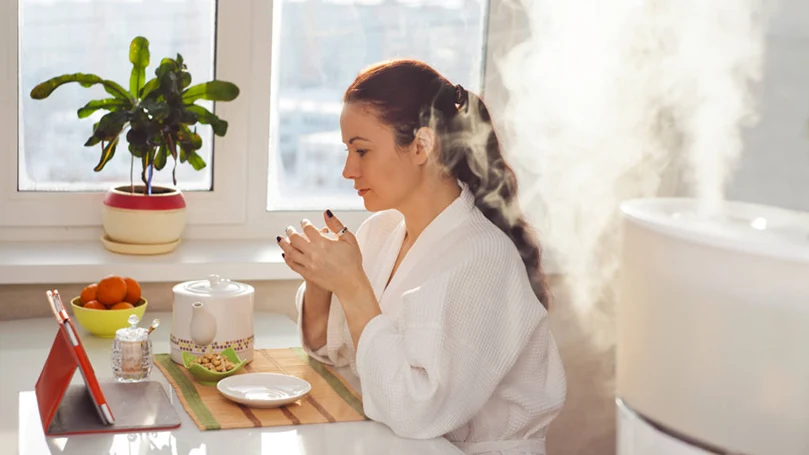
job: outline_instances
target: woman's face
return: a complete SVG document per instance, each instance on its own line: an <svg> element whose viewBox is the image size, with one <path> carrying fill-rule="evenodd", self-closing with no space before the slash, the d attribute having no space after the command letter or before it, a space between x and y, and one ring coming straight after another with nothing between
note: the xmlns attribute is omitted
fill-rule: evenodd
<svg viewBox="0 0 809 455"><path fill-rule="evenodd" d="M400 207L411 194L413 189L418 185L420 177L420 166L413 159L410 146L405 149L397 148L392 128L380 122L371 108L360 103L346 103L343 108L340 120L342 139L348 149L346 160L342 176L353 181L355 188L363 199L366 210L373 212Z"/></svg>

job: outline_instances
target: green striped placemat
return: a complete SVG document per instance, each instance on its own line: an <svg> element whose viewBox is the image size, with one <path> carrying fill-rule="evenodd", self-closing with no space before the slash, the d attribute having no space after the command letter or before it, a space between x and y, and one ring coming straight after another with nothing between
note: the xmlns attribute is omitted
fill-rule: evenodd
<svg viewBox="0 0 809 455"><path fill-rule="evenodd" d="M361 397L331 367L311 358L300 348L254 350L253 360L237 373L266 372L287 374L304 379L312 385L312 389L304 398L293 404L273 409L252 408L230 401L219 393L215 386L202 385L181 365L176 364L168 354L155 354L155 363L175 390L183 406L200 430L211 430L336 422L359 421L367 419L363 412Z"/></svg>

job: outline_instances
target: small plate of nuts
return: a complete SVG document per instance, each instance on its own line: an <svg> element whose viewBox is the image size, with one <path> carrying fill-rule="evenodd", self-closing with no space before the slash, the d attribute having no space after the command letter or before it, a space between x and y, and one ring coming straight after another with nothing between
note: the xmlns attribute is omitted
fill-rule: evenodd
<svg viewBox="0 0 809 455"><path fill-rule="evenodd" d="M183 364L196 379L203 385L216 385L218 381L231 375L242 369L242 367L246 364L246 360L239 359L238 355L233 348L228 348L218 353L211 352L198 356L186 352L182 352Z"/></svg>

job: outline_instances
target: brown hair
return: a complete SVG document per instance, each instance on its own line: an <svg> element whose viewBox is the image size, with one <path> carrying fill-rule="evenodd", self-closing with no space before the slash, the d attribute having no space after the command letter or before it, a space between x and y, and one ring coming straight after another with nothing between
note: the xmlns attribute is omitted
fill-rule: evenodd
<svg viewBox="0 0 809 455"><path fill-rule="evenodd" d="M347 90L344 97L344 103L368 103L381 121L393 129L397 145L401 147L411 144L418 129L427 126L433 128L439 137L440 147L439 161L452 176L465 183L474 196L477 208L494 224L509 236L521 254L534 292L544 306L548 309L550 295L545 277L541 267L541 247L519 207L516 175L505 161L486 106L480 98L459 85L454 85L430 66L415 60L404 59L379 63L363 70Z"/></svg>

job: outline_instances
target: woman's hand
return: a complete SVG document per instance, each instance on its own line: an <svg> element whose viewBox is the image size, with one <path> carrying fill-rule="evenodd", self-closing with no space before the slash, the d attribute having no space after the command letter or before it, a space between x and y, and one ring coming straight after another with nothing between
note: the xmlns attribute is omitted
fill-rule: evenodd
<svg viewBox="0 0 809 455"><path fill-rule="evenodd" d="M355 236L347 229L335 239L328 237L328 230L339 234L345 226L329 211L325 211L324 216L327 227L318 231L308 220L301 220L302 233L298 233L292 226L287 228L286 235L277 237L280 246L284 252L284 260L291 269L301 275L306 282L335 293L338 297L350 294L367 281L362 265L362 256Z"/></svg>
<svg viewBox="0 0 809 455"><path fill-rule="evenodd" d="M303 232L298 234L291 226L287 228L286 237L278 237L279 244L284 252L284 260L290 268L300 274L306 281L335 294L342 306L355 349L363 330L369 321L382 312L370 283L363 269L361 253L356 238L330 211L325 211L324 218L329 230L339 235L337 239L330 238L324 230L318 230L307 220L302 220L301 224ZM304 304L304 318L306 313Z"/></svg>
<svg viewBox="0 0 809 455"><path fill-rule="evenodd" d="M313 282L304 279L306 286L306 290L319 296L323 295L324 296L328 294L330 296L331 291L329 291L319 286ZM323 227L319 230L324 234L329 234L329 227Z"/></svg>

